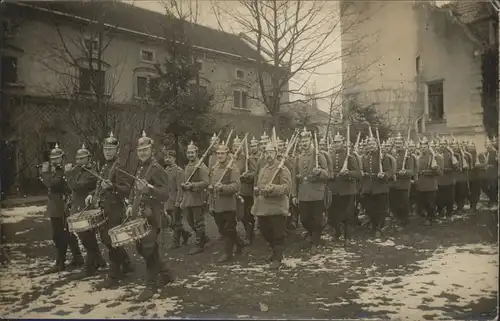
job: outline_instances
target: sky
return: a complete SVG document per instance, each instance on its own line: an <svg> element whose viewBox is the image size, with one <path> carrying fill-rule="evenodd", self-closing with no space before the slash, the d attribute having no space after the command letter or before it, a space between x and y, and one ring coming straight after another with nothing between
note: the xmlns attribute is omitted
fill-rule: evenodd
<svg viewBox="0 0 500 321"><path fill-rule="evenodd" d="M312 75L308 82L310 90L321 92L341 84L341 62L338 60L321 67L321 75ZM180 0L181 4L187 6L192 5L193 8L197 2L198 8L198 23L216 29L220 29L217 18L213 12L211 0ZM147 9L164 13L165 11L163 2L169 1L153 0L135 0L132 4ZM229 17L225 18L221 12L224 31L230 31L239 32L237 24L232 21ZM243 9L237 1L225 1L223 4L225 8L236 11ZM318 107L323 111L328 112L330 103L328 99L318 101ZM336 48L332 48L333 52L340 52L340 41L335 41ZM309 75L302 75L297 84L302 79ZM292 80L289 87L294 88L294 83ZM337 2L332 1L332 5L336 8ZM123 1L131 4L132 1ZM303 93L308 89L304 88ZM292 101L295 98L291 97Z"/></svg>

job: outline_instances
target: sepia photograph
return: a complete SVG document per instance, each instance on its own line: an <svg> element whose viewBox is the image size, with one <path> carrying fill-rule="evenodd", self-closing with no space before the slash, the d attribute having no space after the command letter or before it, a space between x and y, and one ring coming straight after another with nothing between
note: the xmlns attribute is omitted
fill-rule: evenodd
<svg viewBox="0 0 500 321"><path fill-rule="evenodd" d="M0 70L0 317L8 319L185 319L462 320L498 320L499 252L498 244L499 120L499 0L44 0L0 0Z"/></svg>

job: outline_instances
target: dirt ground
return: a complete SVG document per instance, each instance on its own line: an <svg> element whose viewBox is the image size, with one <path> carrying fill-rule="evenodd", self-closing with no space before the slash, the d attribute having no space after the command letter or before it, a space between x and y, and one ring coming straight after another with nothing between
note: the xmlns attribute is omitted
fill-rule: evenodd
<svg viewBox="0 0 500 321"><path fill-rule="evenodd" d="M186 255L194 241L179 250L168 250L171 236L170 232L165 233L162 253L165 261L176 275L176 280L146 304L133 302L143 287L145 265L133 246L127 248L135 262L136 271L119 290L95 291L92 286L105 277L105 271L92 278L78 280L74 275L79 271L71 271L50 275L42 275L43 271L52 266L55 253L51 239L50 221L43 214L44 206L10 208L2 212L12 260L8 266L1 268L0 281L0 314L4 317L29 318L102 318L106 317L135 318L175 317L238 318L393 318L410 320L425 319L493 319L496 315L498 288L497 210L487 209L457 216L451 221L441 221L430 227L423 226L420 218L412 217L411 228L401 233L389 228L380 239L371 238L366 228L358 227L346 252L340 243L333 243L328 235L323 235L327 243L316 255L312 255L304 248L299 229L288 237L284 263L279 271L270 270L264 260L269 254L268 249L261 237L234 263L223 265L215 263L222 248L213 219L207 215L207 229L211 240L206 251L196 256ZM108 252L101 246L105 257Z"/></svg>

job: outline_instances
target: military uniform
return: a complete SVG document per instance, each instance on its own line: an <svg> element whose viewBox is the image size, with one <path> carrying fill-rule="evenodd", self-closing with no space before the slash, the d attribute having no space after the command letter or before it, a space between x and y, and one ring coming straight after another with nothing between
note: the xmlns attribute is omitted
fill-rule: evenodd
<svg viewBox="0 0 500 321"><path fill-rule="evenodd" d="M363 173L363 179L362 177L364 206L371 223L372 230L377 235L377 237L384 225L385 219L388 214L388 204L389 180L394 176L394 169L392 166L392 160L387 157L383 157L382 161L379 161L380 157L379 150L375 150L367 153L363 158L363 165L362 169ZM370 137L372 141L369 143L376 146L374 139ZM379 173L383 175L382 177L378 177ZM382 165L382 169L380 169L380 162Z"/></svg>
<svg viewBox="0 0 500 321"><path fill-rule="evenodd" d="M152 231L144 237L136 242L136 246L137 252L145 259L147 273L146 278L146 288L139 297L139 301L147 300L151 298L156 290L163 285L174 280L169 270L165 266L161 259L158 239L161 230L163 213L163 204L168 198L168 181L166 175L154 158L151 156L148 158L140 161L140 165L136 176L140 181L136 181L129 197L129 207L126 211L133 215L139 214L146 219ZM153 141L143 132L142 136L138 141L137 149L151 149ZM142 182L146 183L147 189L141 189ZM140 213L131 213L134 208L138 209ZM139 202L138 207L134 207L137 203L135 202Z"/></svg>
<svg viewBox="0 0 500 321"><path fill-rule="evenodd" d="M344 237L345 241L349 237L348 232L348 225L353 219L354 214L355 198L357 191L356 179L361 179L361 173L357 159L354 155L347 155L347 150L344 146L338 149L334 149L330 155L331 163L331 177L328 183L328 187L331 193L332 200L328 210L328 220L335 232L335 238L339 238L342 233L340 228L342 223ZM343 137L338 134L334 138L334 142L342 143ZM345 171L342 171L345 161L347 156L347 166Z"/></svg>
<svg viewBox="0 0 500 321"><path fill-rule="evenodd" d="M321 234L325 226L324 217L325 205L324 207L325 183L328 178L328 173L327 162L324 156L320 152L318 155L318 163L319 168L315 168L316 155L317 151L312 147L308 149L304 149L296 158L294 166L295 179L293 180L292 197L298 200L301 223L306 230L309 237L313 245L319 245L321 242ZM311 138L311 133L304 130L301 134L301 138Z"/></svg>
<svg viewBox="0 0 500 321"><path fill-rule="evenodd" d="M289 170L284 166L280 168L280 163L276 159L262 166L256 179L255 186L255 200L252 209L252 214L258 217L260 232L263 237L272 249L272 254L268 261L272 263L271 267L276 268L280 266L283 257L286 228L286 218L288 214L289 199L291 184L291 175ZM276 148L271 142L266 146L266 150L276 152ZM271 180L277 171L277 175Z"/></svg>
<svg viewBox="0 0 500 321"><path fill-rule="evenodd" d="M409 200L411 183L411 178L415 173L415 161L409 151L407 152L403 147L394 152L396 180L390 187L389 198L392 213L395 215L402 227L408 226L409 221L410 204ZM395 139L395 143L404 143L400 134ZM403 161L404 163L404 169L403 166Z"/></svg>
<svg viewBox="0 0 500 321"><path fill-rule="evenodd" d="M96 186L97 178L83 168L85 166L90 166L90 164L86 164L84 165L78 165L67 172L67 183L72 193L72 201L70 215L74 215L86 209L85 198L93 191ZM87 253L85 261L85 272L87 276L91 276L95 274L98 268L105 267L106 265L101 253L96 236L96 230L93 229L82 232L78 232L78 236ZM83 145L82 148L77 151L76 158L79 159L90 158L90 153Z"/></svg>
<svg viewBox="0 0 500 321"><path fill-rule="evenodd" d="M446 209L446 217L451 217L453 210L455 187L455 181L454 172L458 170L458 166L457 161L454 154L446 147L447 142L442 142L443 146L441 149L440 166L442 169L442 175L438 176L438 188L436 202L437 211L438 215L441 215L443 210Z"/></svg>
<svg viewBox="0 0 500 321"><path fill-rule="evenodd" d="M74 257L71 263L71 267L78 267L84 264L83 259L76 236L68 231L67 218L68 213L67 204L69 196L69 191L65 179L64 170L59 163L53 165L45 164L50 167L46 171L42 170L40 177L41 181L48 188L48 197L47 212L50 218L52 230L53 239L56 249L56 262L54 267L47 272L50 273L57 272L65 270L65 263L68 245ZM57 144L50 154L51 162L62 158L64 154Z"/></svg>
<svg viewBox="0 0 500 321"><path fill-rule="evenodd" d="M462 153L459 146L457 141L454 145L454 150L455 156L458 160L459 164L458 170L454 171L455 189L455 195L456 211L462 211L468 194L467 179L468 166L467 158Z"/></svg>
<svg viewBox="0 0 500 321"><path fill-rule="evenodd" d="M427 224L430 224L434 218L435 214L436 196L438 188L438 178L442 173L441 167L439 166L440 160L432 155L430 151L423 150L418 160L418 164L419 176L417 182L417 188L419 196L419 209L423 212L427 219ZM421 142L421 145L429 145L428 141L424 138Z"/></svg>
<svg viewBox="0 0 500 321"><path fill-rule="evenodd" d="M191 234L184 229L182 211L180 207L183 192L181 186L184 180L184 171L175 163L165 167L165 171L167 175L167 186L169 198L165 203L165 210L172 220L172 224L173 236L171 248L178 248L180 245L181 237L184 245L187 243ZM166 155L176 156L174 150L166 151Z"/></svg>
<svg viewBox="0 0 500 321"><path fill-rule="evenodd" d="M485 168L482 179L482 190L487 196L489 200L490 205L498 203L498 160L497 156L498 152L493 147L489 141L487 144L487 151L481 155L481 163L483 163Z"/></svg>
<svg viewBox="0 0 500 321"><path fill-rule="evenodd" d="M244 244L238 235L236 228L237 223L236 218L237 194L240 187L240 175L237 167L232 164L231 158L228 154L228 148L223 144L218 146L217 153L226 153L226 160L223 162L218 162L212 169L212 173L209 184L209 190L211 190L211 196L209 204L211 210L214 214L214 218L218 225L221 229L221 233L224 237L224 253L219 262L226 262L232 259L235 244L237 248L237 253L241 253Z"/></svg>
<svg viewBox="0 0 500 321"><path fill-rule="evenodd" d="M471 158L470 163L469 178L468 176L469 182L469 199L471 210L475 211L480 198L481 190L481 181L482 171L484 171L484 166L479 162L478 158L478 154L475 146L472 142L468 142L467 147L467 151L470 155Z"/></svg>
<svg viewBox="0 0 500 321"><path fill-rule="evenodd" d="M199 159L192 159L186 166L184 170L184 181L181 187L183 190L181 205L183 212L187 219L188 224L195 233L196 237L196 247L188 253L192 254L203 252L205 243L208 241L205 230L204 209L204 203L207 198L205 191L209 184L209 171L206 165L201 163L198 169L196 166ZM188 146L188 151L197 151L197 147L192 142ZM187 183L187 179L195 172L191 180Z"/></svg>

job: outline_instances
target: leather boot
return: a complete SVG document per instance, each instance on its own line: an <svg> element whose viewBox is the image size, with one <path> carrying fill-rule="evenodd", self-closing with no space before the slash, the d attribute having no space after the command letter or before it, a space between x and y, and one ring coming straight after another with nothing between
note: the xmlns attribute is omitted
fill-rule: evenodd
<svg viewBox="0 0 500 321"><path fill-rule="evenodd" d="M74 255L71 262L70 263L70 267L73 268L79 268L85 265L85 261L81 253L78 254Z"/></svg>
<svg viewBox="0 0 500 321"><path fill-rule="evenodd" d="M169 268L163 267L160 272L158 281L159 287L160 288L164 287L166 285L175 281L175 276L174 278L173 274Z"/></svg>
<svg viewBox="0 0 500 321"><path fill-rule="evenodd" d="M186 245L188 243L190 236L191 238L191 233L185 230L182 230L181 234L182 238L182 245Z"/></svg>
<svg viewBox="0 0 500 321"><path fill-rule="evenodd" d="M201 231L196 233L196 246L189 251L188 254L189 255L193 255L204 252L204 246L206 243L206 236L204 232L205 231Z"/></svg>
<svg viewBox="0 0 500 321"><path fill-rule="evenodd" d="M170 249L176 249L180 247L180 245L181 231L177 230L176 229L173 233L172 243L170 247Z"/></svg>
<svg viewBox="0 0 500 321"><path fill-rule="evenodd" d="M96 265L98 269L102 268L106 268L107 266L107 264L102 255L101 251L99 249L98 252L96 254Z"/></svg>
<svg viewBox="0 0 500 321"><path fill-rule="evenodd" d="M59 272L65 271L65 260L59 259L57 259L54 266L46 271L46 274L58 273Z"/></svg>
<svg viewBox="0 0 500 321"><path fill-rule="evenodd" d="M233 257L233 248L235 244L234 243L228 235L226 235L225 238L224 251L223 255L219 258L217 262L220 263L226 263L231 261Z"/></svg>
<svg viewBox="0 0 500 321"><path fill-rule="evenodd" d="M112 276L108 275L106 278L106 279L99 283L95 286L97 290L108 289L115 289L119 287L119 278Z"/></svg>

